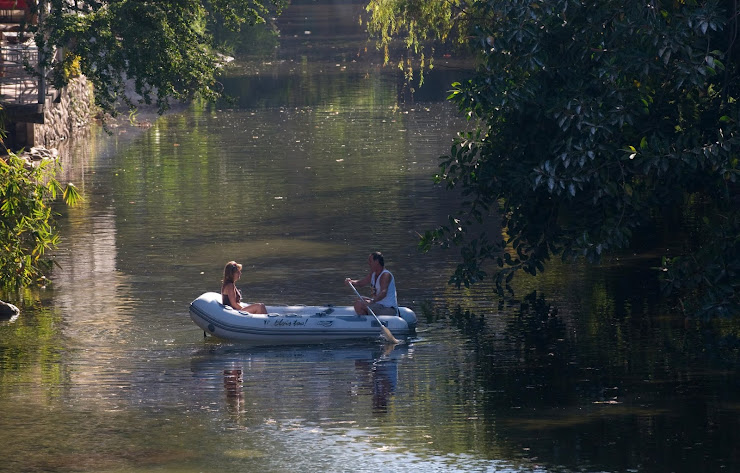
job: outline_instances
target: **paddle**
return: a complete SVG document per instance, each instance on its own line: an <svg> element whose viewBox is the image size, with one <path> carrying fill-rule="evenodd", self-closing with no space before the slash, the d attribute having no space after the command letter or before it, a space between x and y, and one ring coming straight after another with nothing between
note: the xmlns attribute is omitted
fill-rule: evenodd
<svg viewBox="0 0 740 473"><path fill-rule="evenodd" d="M376 315L368 305L367 309L373 316L379 324L382 331L383 335L386 339L392 343L396 344L400 343L392 334L388 328L384 326ZM362 296L359 293L349 280L347 280L347 284L351 287L360 300L363 300Z"/></svg>

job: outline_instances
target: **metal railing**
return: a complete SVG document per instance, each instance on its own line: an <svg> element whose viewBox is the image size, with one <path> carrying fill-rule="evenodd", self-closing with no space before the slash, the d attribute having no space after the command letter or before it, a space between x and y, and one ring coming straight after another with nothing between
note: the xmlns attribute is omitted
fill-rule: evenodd
<svg viewBox="0 0 740 473"><path fill-rule="evenodd" d="M4 103L22 105L39 103L39 78L28 70L34 70L38 65L38 49L34 46L30 46L26 44L3 44L0 48L0 100Z"/></svg>

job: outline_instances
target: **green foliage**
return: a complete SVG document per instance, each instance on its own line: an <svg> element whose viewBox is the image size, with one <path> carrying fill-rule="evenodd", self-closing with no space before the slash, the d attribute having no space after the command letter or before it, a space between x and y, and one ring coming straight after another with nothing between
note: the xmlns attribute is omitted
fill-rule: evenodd
<svg viewBox="0 0 740 473"><path fill-rule="evenodd" d="M161 113L167 109L171 100L183 100L199 96L212 99L218 95L219 88L214 75L224 61L214 48L212 31L225 27L237 30L243 25L263 23L271 12L279 13L286 0L213 0L205 1L183 0L119 0L72 2L64 0L29 2L36 20L23 26L34 35L39 51L40 68L58 88L64 85L72 78L82 73L95 85L95 101L104 111L115 115L121 103L134 111L138 103L156 103ZM52 215L48 203L61 192L66 203L73 204L80 197L71 183L64 190L54 178L52 165L46 162L37 168L26 168L23 161L11 153L0 165L0 205L0 275L4 286L23 287L41 279L52 263L44 258L45 251L57 244L58 238L52 227ZM0 122L0 135L5 130ZM61 47L65 54L57 54Z"/></svg>
<svg viewBox="0 0 740 473"><path fill-rule="evenodd" d="M405 74L408 80L412 79L415 71L419 72L419 84L423 84L423 73L426 68L433 69L434 48L444 45L451 45L455 47L465 44L466 40L464 32L467 25L467 18L463 9L465 2L461 0L370 0L366 8L369 15L366 21L368 32L376 39L378 47L384 51L386 64L391 61L391 48L396 38L401 37L408 54L405 58L400 52L397 65Z"/></svg>
<svg viewBox="0 0 740 473"><path fill-rule="evenodd" d="M79 77L81 73L80 68L80 64L79 57L73 56L69 53L66 53L67 57L65 57L64 64L63 73L66 82L74 78Z"/></svg>
<svg viewBox="0 0 740 473"><path fill-rule="evenodd" d="M645 224L691 198L703 200L706 218L691 253L665 262L665 291L691 301L686 310L717 314L739 313L740 209L737 199L740 77L733 39L725 31L737 31L738 12L725 9L730 3L688 1L655 3L561 0L493 0L469 2L465 9L471 20L472 43L479 61L475 76L457 84L450 98L480 129L460 136L443 161L438 179L463 192L465 209L447 225L425 234L420 247L460 245L462 260L450 282L467 285L488 276L482 268L490 259L500 266L495 276L501 294L519 269L535 276L552 256L598 262L604 253L627 247ZM486 228L492 215L501 216L504 240Z"/></svg>
<svg viewBox="0 0 740 473"><path fill-rule="evenodd" d="M275 50L279 45L279 32L274 24L260 23L259 24L242 26L239 31L233 31L226 29L220 29L215 32L214 39L218 45L218 49L229 55L240 57L268 57L274 54Z"/></svg>
<svg viewBox="0 0 740 473"><path fill-rule="evenodd" d="M161 112L167 109L171 100L184 100L199 96L212 99L218 95L219 86L214 77L223 61L214 48L212 31L226 27L237 29L244 24L262 23L271 11L279 12L286 0L213 0L209 1L181 0L124 0L76 2L61 0L44 2L49 8L48 12L40 14L38 25L28 25L28 29L35 33L36 42L40 49L42 62L57 87L64 85L69 78L65 72L73 68L71 61L79 61L79 70L95 85L95 101L104 111L114 114L121 103L132 109L139 103L156 104ZM57 48L63 48L68 52L60 61L54 53Z"/></svg>
<svg viewBox="0 0 740 473"><path fill-rule="evenodd" d="M45 252L58 244L58 235L52 227L53 220L52 211L49 203L60 195L67 204L73 205L79 201L80 197L74 185L70 184L63 188L53 176L57 162L44 160L38 167L32 167L12 152L7 157L0 160L0 279L4 288L15 289L43 281L45 272L51 269L51 260L44 258Z"/></svg>

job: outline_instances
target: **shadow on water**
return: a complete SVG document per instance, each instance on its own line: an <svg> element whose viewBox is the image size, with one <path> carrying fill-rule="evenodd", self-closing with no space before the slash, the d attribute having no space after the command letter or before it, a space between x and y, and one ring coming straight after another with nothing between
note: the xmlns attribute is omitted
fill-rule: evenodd
<svg viewBox="0 0 740 473"><path fill-rule="evenodd" d="M345 2L319 1L293 1L290 6L277 20L281 46L268 56L251 57L246 61L236 61L219 80L227 97L219 106L223 108L284 107L311 107L352 103L356 97L364 97L368 103L378 104L378 97L383 97L386 105L445 102L452 84L472 72L470 57L454 54L437 54L433 60L434 68L424 70L424 85L418 86L418 70L413 81L408 82L396 63L395 56L386 64L384 54L368 36L361 17L366 16L366 2L354 0Z"/></svg>
<svg viewBox="0 0 740 473"><path fill-rule="evenodd" d="M452 82L460 79L461 70L439 66L425 74L425 86L415 87L407 84L401 71L388 70L385 66L354 62L333 64L296 60L265 62L257 67L243 68L232 68L226 76L219 78L227 98L218 105L223 108L296 107L309 107L333 105L347 105L353 102L353 97L363 97L367 103L377 103L378 98L382 97L386 105L443 102L449 94Z"/></svg>
<svg viewBox="0 0 740 473"><path fill-rule="evenodd" d="M281 29L284 44L274 57L232 70L224 80L226 91L242 98L221 108L196 105L138 128L121 122L113 136L91 132L65 167L61 179L77 183L87 198L81 206L59 210L62 235L52 287L21 296L23 314L15 321L0 323L0 427L5 443L0 455L2 471L580 471L738 471L740 467L740 407L738 322L719 321L710 326L673 316L660 302L650 251L622 254L596 268L555 262L539 277L515 279L516 298L501 303L489 283L460 291L444 284L456 263L453 253L418 254L417 235L441 221L458 203L431 183L438 161L462 121L441 99L454 72L439 67L411 97L399 73L365 56L362 38L350 24L341 26L349 41L329 40L334 12L362 7L356 2L295 2ZM209 339L189 320L187 304L205 290L218 290L225 260L236 259L246 264L240 287L248 298L272 303L347 304L354 298L341 281L366 272L365 254L380 248L398 282L400 300L420 316L419 338L389 351L380 343L257 348Z"/></svg>
<svg viewBox="0 0 740 473"><path fill-rule="evenodd" d="M708 327L694 322L649 316L641 311L583 312L576 318L562 312L542 294L533 290L501 312L481 314L457 307L439 318L445 319L468 340L478 383L486 392L483 406L492 441L503 436L524 458L570 470L627 471L730 471L736 466L740 455L740 430L733 427L740 411L736 396L740 385L737 371L740 361L735 325Z"/></svg>

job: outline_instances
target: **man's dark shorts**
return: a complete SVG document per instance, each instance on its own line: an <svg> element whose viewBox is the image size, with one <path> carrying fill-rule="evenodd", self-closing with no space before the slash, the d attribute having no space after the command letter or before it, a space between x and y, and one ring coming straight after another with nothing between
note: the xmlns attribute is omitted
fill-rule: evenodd
<svg viewBox="0 0 740 473"><path fill-rule="evenodd" d="M397 311L395 307L389 307L382 305L378 303L372 303L368 305L372 311L377 315L396 315Z"/></svg>

